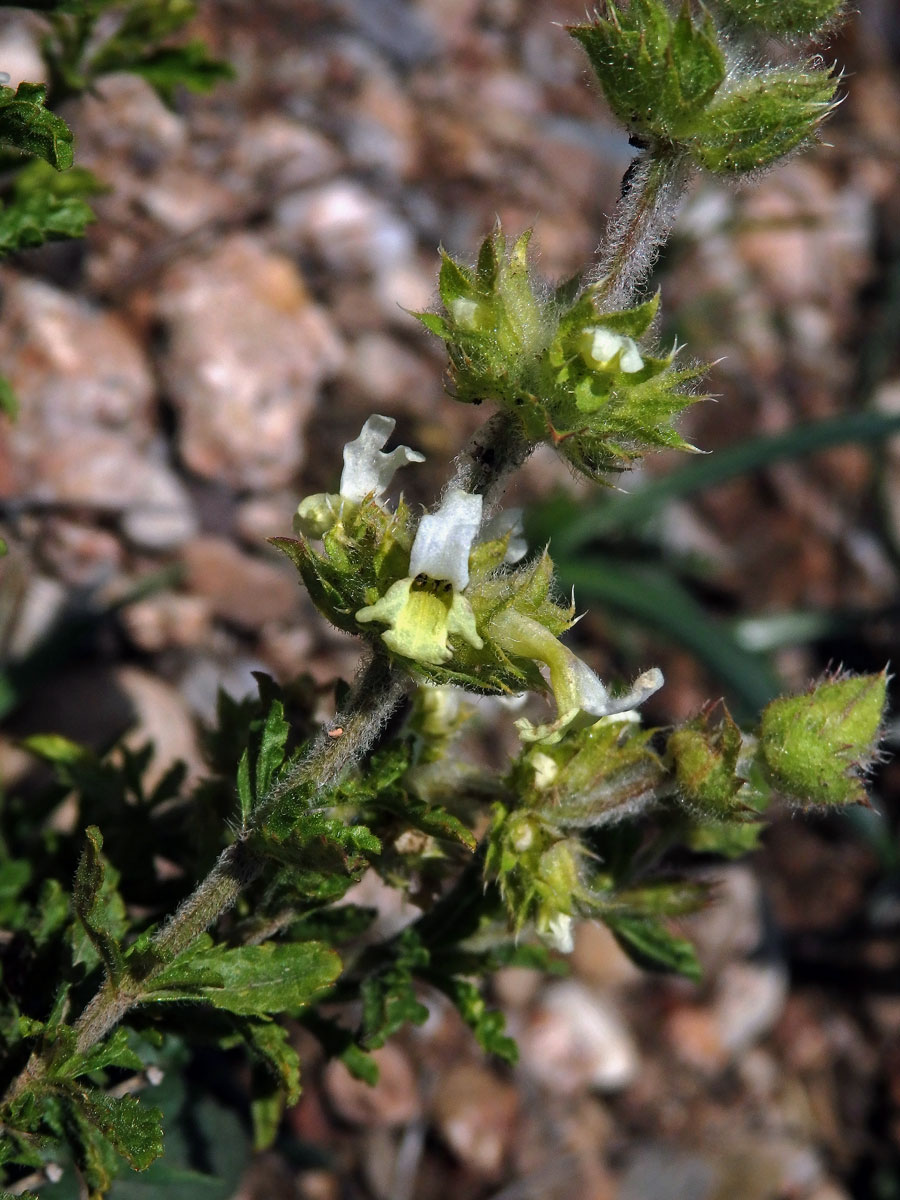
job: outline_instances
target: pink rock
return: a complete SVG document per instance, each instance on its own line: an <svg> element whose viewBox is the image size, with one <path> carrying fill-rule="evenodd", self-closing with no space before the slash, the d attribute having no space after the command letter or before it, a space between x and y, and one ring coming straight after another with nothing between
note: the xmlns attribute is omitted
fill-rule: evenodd
<svg viewBox="0 0 900 1200"><path fill-rule="evenodd" d="M299 273L288 258L269 253L258 238L238 234L224 240L209 256L177 264L164 276L158 308L171 338L162 365L169 392L180 418L179 443L186 464L198 474L243 489L267 490L284 485L293 477L305 457L304 429L321 383L336 371L342 360L342 347L325 313L310 302Z"/></svg>
<svg viewBox="0 0 900 1200"><path fill-rule="evenodd" d="M214 613L226 621L245 629L256 630L271 622L288 619L298 608L300 592L293 574L274 564L244 553L227 539L215 537L200 537L189 542L182 551L189 590L205 599Z"/></svg>
<svg viewBox="0 0 900 1200"><path fill-rule="evenodd" d="M379 1079L374 1087L354 1078L339 1060L331 1060L324 1072L324 1088L330 1103L340 1117L351 1124L372 1127L387 1127L406 1124L421 1115L421 1105L416 1077L407 1054L394 1043L390 1043L372 1053L379 1069Z"/></svg>

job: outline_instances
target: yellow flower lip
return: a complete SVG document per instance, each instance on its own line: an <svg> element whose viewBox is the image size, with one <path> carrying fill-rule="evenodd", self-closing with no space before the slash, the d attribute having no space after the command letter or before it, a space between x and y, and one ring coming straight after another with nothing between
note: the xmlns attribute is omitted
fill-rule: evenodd
<svg viewBox="0 0 900 1200"><path fill-rule="evenodd" d="M384 644L396 654L424 665L440 665L452 658L453 652L448 643L449 636L457 635L476 649L483 648L483 641L478 634L473 611L467 599L454 590L450 581L433 580L421 574L416 577L408 577L394 583L379 601L356 612L356 620L362 623L375 622L390 626L381 636Z"/></svg>

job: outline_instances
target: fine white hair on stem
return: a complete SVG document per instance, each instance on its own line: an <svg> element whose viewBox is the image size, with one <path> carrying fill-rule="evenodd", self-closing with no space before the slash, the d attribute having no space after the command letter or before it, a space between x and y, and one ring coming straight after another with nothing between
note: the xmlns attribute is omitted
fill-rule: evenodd
<svg viewBox="0 0 900 1200"><path fill-rule="evenodd" d="M655 263L656 258L674 223L685 191L690 169L682 156L660 157L644 154L634 160L626 175L621 196L607 226L599 263L590 277L603 285L600 294L603 308L610 312L628 306Z"/></svg>

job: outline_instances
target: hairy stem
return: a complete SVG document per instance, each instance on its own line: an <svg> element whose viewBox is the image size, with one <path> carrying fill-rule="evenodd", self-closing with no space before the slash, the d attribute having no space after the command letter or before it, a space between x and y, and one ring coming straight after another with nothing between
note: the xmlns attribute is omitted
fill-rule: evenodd
<svg viewBox="0 0 900 1200"><path fill-rule="evenodd" d="M450 486L469 492L480 494L484 497L484 510L487 515L499 504L509 476L525 462L536 446L524 436L519 423L508 412L498 411L474 435L457 459L456 470Z"/></svg>
<svg viewBox="0 0 900 1200"><path fill-rule="evenodd" d="M244 888L262 873L266 859L250 848L247 838L285 794L309 782L322 792L331 787L370 750L376 738L414 684L408 673L393 666L387 657L376 653L365 661L342 711L319 733L300 762L275 784L255 809L252 826L222 852L212 870L155 935L152 946L162 964L178 956L234 905ZM497 503L508 475L523 463L533 449L504 414L497 414L486 423L460 458L453 484L484 495L488 504ZM79 1051L83 1053L109 1033L139 1001L153 975L152 971L141 980L127 979L117 982L107 979L75 1022ZM2 1103L9 1103L45 1074L50 1060L35 1053L7 1091Z"/></svg>
<svg viewBox="0 0 900 1200"><path fill-rule="evenodd" d="M612 311L629 306L652 268L661 247L671 230L690 177L690 168L684 156L673 154L645 154L634 161L624 177L620 199L609 223L596 277L600 284L597 297L605 309Z"/></svg>

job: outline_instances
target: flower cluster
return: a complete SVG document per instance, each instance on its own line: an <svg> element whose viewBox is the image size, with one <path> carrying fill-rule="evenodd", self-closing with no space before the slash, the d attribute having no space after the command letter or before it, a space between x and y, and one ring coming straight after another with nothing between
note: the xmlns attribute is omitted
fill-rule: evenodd
<svg viewBox="0 0 900 1200"><path fill-rule="evenodd" d="M313 599L335 626L365 637L420 679L438 684L450 683L483 693L510 694L526 690L551 691L557 705L556 719L538 727L523 719L518 724L523 740L554 744L568 731L635 708L662 685L661 671L645 671L624 694L612 694L594 672L558 639L574 622L573 606L561 606L552 597L553 569L547 553L523 563L526 548L518 514L512 510L484 521L482 496L450 488L436 510L414 521L402 499L393 511L383 497L398 469L423 457L405 446L383 451L396 423L378 414L368 419L359 437L346 445L339 493L309 496L300 503L294 523L300 540L274 539L296 564ZM591 353L627 361L622 369L633 368L639 353L628 335L612 334L588 348Z"/></svg>
<svg viewBox="0 0 900 1200"><path fill-rule="evenodd" d="M603 306L601 285L566 285L553 291L532 278L527 255L530 234L526 233L510 245L498 228L483 244L474 269L444 255L439 282L444 313L419 313L420 321L445 341L451 364L452 392L457 399L474 404L486 399L499 403L519 426L521 435L532 444L547 441L575 467L594 478L607 471L624 469L639 454L654 446L691 449L672 425L672 419L697 398L688 387L704 370L697 366L675 367L675 350L656 357L638 344L648 333L658 312L658 296L633 308L610 312Z"/></svg>

